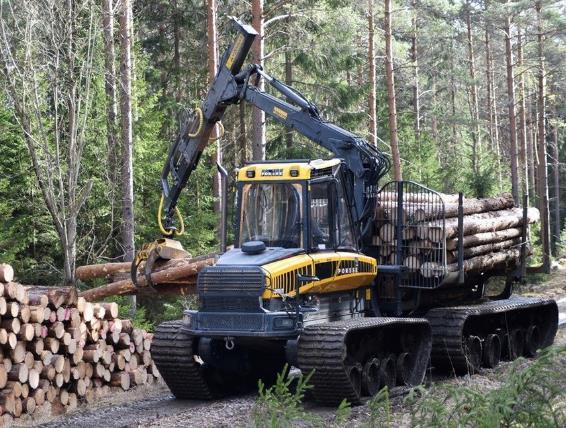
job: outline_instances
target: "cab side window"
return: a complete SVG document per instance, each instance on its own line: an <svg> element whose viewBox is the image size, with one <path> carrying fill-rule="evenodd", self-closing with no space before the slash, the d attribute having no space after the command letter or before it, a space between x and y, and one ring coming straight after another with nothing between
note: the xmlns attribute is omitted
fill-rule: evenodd
<svg viewBox="0 0 566 428"><path fill-rule="evenodd" d="M311 248L320 250L331 249L335 248L335 234L334 217L332 208L333 200L331 188L331 184L327 182L325 183L319 183L311 184L310 189L310 212Z"/></svg>
<svg viewBox="0 0 566 428"><path fill-rule="evenodd" d="M338 193L337 197L338 201L338 243L337 247L343 249L356 249L356 245L354 243L351 218L347 202L341 185L339 183L338 188Z"/></svg>

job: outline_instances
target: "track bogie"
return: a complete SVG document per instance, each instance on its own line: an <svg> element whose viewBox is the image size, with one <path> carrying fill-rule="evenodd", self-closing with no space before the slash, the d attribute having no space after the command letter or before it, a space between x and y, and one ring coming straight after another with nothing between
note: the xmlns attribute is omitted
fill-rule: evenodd
<svg viewBox="0 0 566 428"><path fill-rule="evenodd" d="M431 344L430 328L426 320L407 318L362 318L353 320L321 324L305 328L299 340L298 351L299 368L306 374L312 372L313 395L316 401L325 405L338 405L344 398L353 404L359 404L367 397L372 396L385 386L390 387L421 384L427 368Z"/></svg>
<svg viewBox="0 0 566 428"><path fill-rule="evenodd" d="M474 373L482 367L493 368L503 359L510 361L522 356L529 357L536 355L538 349L551 345L557 330L558 311L556 303L552 300L515 297L510 299L493 301L472 306L437 308L428 312L426 318L430 321L433 334L433 344L431 358L433 367L441 370L459 373Z"/></svg>

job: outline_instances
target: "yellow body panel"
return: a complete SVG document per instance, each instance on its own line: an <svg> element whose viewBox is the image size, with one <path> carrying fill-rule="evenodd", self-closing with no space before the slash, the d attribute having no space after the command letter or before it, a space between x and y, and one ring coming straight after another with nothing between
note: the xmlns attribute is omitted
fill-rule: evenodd
<svg viewBox="0 0 566 428"><path fill-rule="evenodd" d="M308 162L302 162L280 163L276 162L270 163L253 164L247 165L239 169L237 179L244 182L265 181L300 180L307 180L311 178L311 171L315 169L321 169L334 166L340 163L340 159L332 159L328 160L315 160ZM255 171L254 177L247 177L248 171ZM295 176L291 176L291 170L299 171Z"/></svg>
<svg viewBox="0 0 566 428"><path fill-rule="evenodd" d="M320 280L302 285L300 290L300 294L320 294L351 290L369 286L377 275L377 263L375 259L361 254L349 252L322 252L318 253L298 255L262 266L269 278L266 290L262 297L266 299L281 297L281 293L290 296L295 296L295 283L297 274L308 276L318 276Z"/></svg>

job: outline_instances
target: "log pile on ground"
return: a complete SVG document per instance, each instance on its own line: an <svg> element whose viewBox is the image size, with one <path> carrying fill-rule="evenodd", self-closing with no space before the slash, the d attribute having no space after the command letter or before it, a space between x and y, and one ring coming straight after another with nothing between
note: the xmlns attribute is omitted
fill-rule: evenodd
<svg viewBox="0 0 566 428"><path fill-rule="evenodd" d="M0 413L6 417L20 417L23 413L32 414L42 405L50 405L53 413L62 413L74 408L82 401L90 402L116 388L126 390L134 386L153 382L159 376L150 354L152 334L133 327L131 321L118 318L118 307L116 303L90 303L78 295L74 287L61 287L24 286L15 282L12 268L8 265L0 265Z"/></svg>
<svg viewBox="0 0 566 428"><path fill-rule="evenodd" d="M388 192L381 192L376 210L375 229L373 244L379 248L380 264L397 264L398 233L402 233L401 263L411 272L425 278L441 277L447 272L458 271L458 195L441 195L442 202L427 194L405 194L400 208L396 194ZM476 272L493 269L501 265L514 263L520 258L520 246L523 222L523 208L516 208L511 194L503 194L493 198L463 200L463 240L464 272ZM539 221L540 216L537 209L529 208L527 212L527 222L531 224Z"/></svg>
<svg viewBox="0 0 566 428"><path fill-rule="evenodd" d="M148 285L145 276L138 276L136 288L129 276L131 263L108 263L103 264L89 265L78 267L76 271L77 280L86 281L101 278L108 278L111 282L102 286L81 292L80 296L91 302L98 301L111 296L120 295L137 294L141 292L155 292ZM196 279L198 274L203 268L215 264L217 257L217 253L196 257L161 261L154 267L151 278L156 291L161 294L174 294L179 295L192 294L196 293ZM139 272L143 272L143 264L139 267Z"/></svg>

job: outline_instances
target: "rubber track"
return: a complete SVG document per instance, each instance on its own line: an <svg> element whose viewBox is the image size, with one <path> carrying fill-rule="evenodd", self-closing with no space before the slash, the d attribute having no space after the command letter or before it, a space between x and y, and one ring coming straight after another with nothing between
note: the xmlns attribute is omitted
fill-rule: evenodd
<svg viewBox="0 0 566 428"><path fill-rule="evenodd" d="M193 399L206 400L215 398L215 395L208 385L205 378L200 364L195 361L193 354L193 337L182 330L182 321L172 321L160 324L156 329L151 348L152 357L161 375L175 397L181 399Z"/></svg>
<svg viewBox="0 0 566 428"><path fill-rule="evenodd" d="M516 297L498 301L491 301L477 305L437 308L430 310L424 317L429 320L432 330L432 342L431 361L434 366L447 367L458 373L469 371L463 344L463 330L466 322L470 316L475 316L501 314L531 308L541 308L548 305L556 305L555 301L548 299ZM549 343L542 343L542 347L550 345L553 341Z"/></svg>
<svg viewBox="0 0 566 428"><path fill-rule="evenodd" d="M313 387L312 393L316 401L325 405L338 405L344 398L352 404L361 404L361 398L352 386L347 369L344 363L347 353L345 339L350 332L368 329L375 329L396 324L421 324L427 321L423 319L401 318L362 318L358 319L325 323L306 327L299 338L298 351L298 364L302 372L306 375L314 371L310 379L310 383Z"/></svg>

